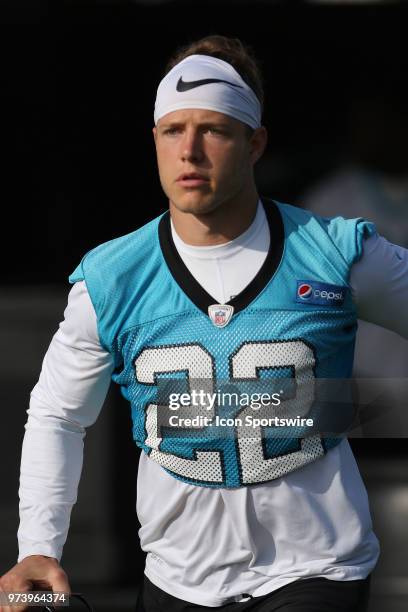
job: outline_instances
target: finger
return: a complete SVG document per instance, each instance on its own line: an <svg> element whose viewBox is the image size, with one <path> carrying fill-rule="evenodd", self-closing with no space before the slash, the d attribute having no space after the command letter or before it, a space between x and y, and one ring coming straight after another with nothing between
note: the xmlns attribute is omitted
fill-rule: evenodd
<svg viewBox="0 0 408 612"><path fill-rule="evenodd" d="M64 571L60 569L56 569L49 578L50 582L53 592L63 592L69 594L71 593L71 588L67 576Z"/></svg>
<svg viewBox="0 0 408 612"><path fill-rule="evenodd" d="M21 604L19 605L6 605L0 606L0 612L23 612L29 609L29 605ZM5 593L14 593L18 592L19 593L27 592L30 590L27 588L19 588L18 590L15 588L1 588L0 592L4 597Z"/></svg>
<svg viewBox="0 0 408 612"><path fill-rule="evenodd" d="M7 605L8 606L0 606L0 612L24 612L28 610L30 608L29 607L25 605L13 606L12 607Z"/></svg>
<svg viewBox="0 0 408 612"><path fill-rule="evenodd" d="M56 568L49 572L47 577L49 584L52 589L53 593L64 593L68 597L70 596L71 590L69 582L67 576L64 571L60 568ZM53 608L57 609L66 602L66 598L65 600L56 600L53 604Z"/></svg>
<svg viewBox="0 0 408 612"><path fill-rule="evenodd" d="M47 564L44 568L44 565L38 563L30 574L30 579L37 590L50 589L54 592L62 592L70 594L71 590L67 576L63 569L57 564Z"/></svg>

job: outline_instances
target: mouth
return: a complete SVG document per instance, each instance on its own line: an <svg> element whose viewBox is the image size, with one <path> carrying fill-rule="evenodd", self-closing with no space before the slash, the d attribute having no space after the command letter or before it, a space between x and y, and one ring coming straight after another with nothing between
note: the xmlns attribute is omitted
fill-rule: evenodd
<svg viewBox="0 0 408 612"><path fill-rule="evenodd" d="M196 187L204 185L209 183L209 179L203 175L196 173L184 173L177 178L177 183L184 187Z"/></svg>

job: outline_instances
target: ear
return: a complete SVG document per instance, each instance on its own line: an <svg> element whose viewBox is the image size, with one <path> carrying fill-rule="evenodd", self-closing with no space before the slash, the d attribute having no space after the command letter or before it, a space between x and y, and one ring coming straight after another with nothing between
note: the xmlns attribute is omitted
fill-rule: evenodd
<svg viewBox="0 0 408 612"><path fill-rule="evenodd" d="M152 130L155 143L156 143L157 139L157 128L154 126Z"/></svg>
<svg viewBox="0 0 408 612"><path fill-rule="evenodd" d="M267 129L263 126L255 129L250 138L250 157L253 164L257 162L263 154L266 147L268 138Z"/></svg>

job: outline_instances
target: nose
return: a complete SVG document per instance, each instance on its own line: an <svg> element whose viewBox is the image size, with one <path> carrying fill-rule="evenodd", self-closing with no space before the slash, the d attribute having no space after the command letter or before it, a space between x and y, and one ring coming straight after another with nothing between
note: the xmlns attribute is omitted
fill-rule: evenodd
<svg viewBox="0 0 408 612"><path fill-rule="evenodd" d="M181 155L182 161L199 162L203 157L202 140L199 131L192 128L185 131L181 144Z"/></svg>

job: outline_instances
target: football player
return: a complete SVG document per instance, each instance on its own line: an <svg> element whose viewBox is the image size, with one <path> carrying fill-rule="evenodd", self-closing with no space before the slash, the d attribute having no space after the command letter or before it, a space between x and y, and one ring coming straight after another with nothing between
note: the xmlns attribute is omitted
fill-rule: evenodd
<svg viewBox="0 0 408 612"><path fill-rule="evenodd" d="M293 612L366 611L370 576L379 555L378 540L373 532L366 492L348 442L344 437L329 438L304 431L282 437L266 435L267 428L255 427L248 436L239 424L226 426L221 436L211 424L171 428L162 419L167 406L157 398L170 379L191 394L205 389L213 399L224 383L236 386L292 377L300 389L317 379L350 377L358 316L408 336L408 252L378 236L373 224L362 219L326 218L259 196L252 169L266 147L267 133L262 123L263 92L259 70L251 52L238 40L213 35L185 47L172 59L157 91L153 130L161 184L169 202L169 210L137 230L103 244L87 253L70 277L72 285L65 316L46 353L40 378L32 393L22 452L20 495L19 560L1 580L2 590L19 590L46 583L56 590L69 590L68 578L59 564L80 477L85 429L96 420L112 378L131 404L134 440L141 449L138 477L137 512L141 524L140 545L147 554L144 580L136 606L140 612L218 609ZM248 416L252 407L241 404L228 414L215 400L196 406L188 403L181 408L187 416ZM281 406L298 408L293 397L284 401ZM270 415L270 405L260 408L260 416Z"/></svg>

